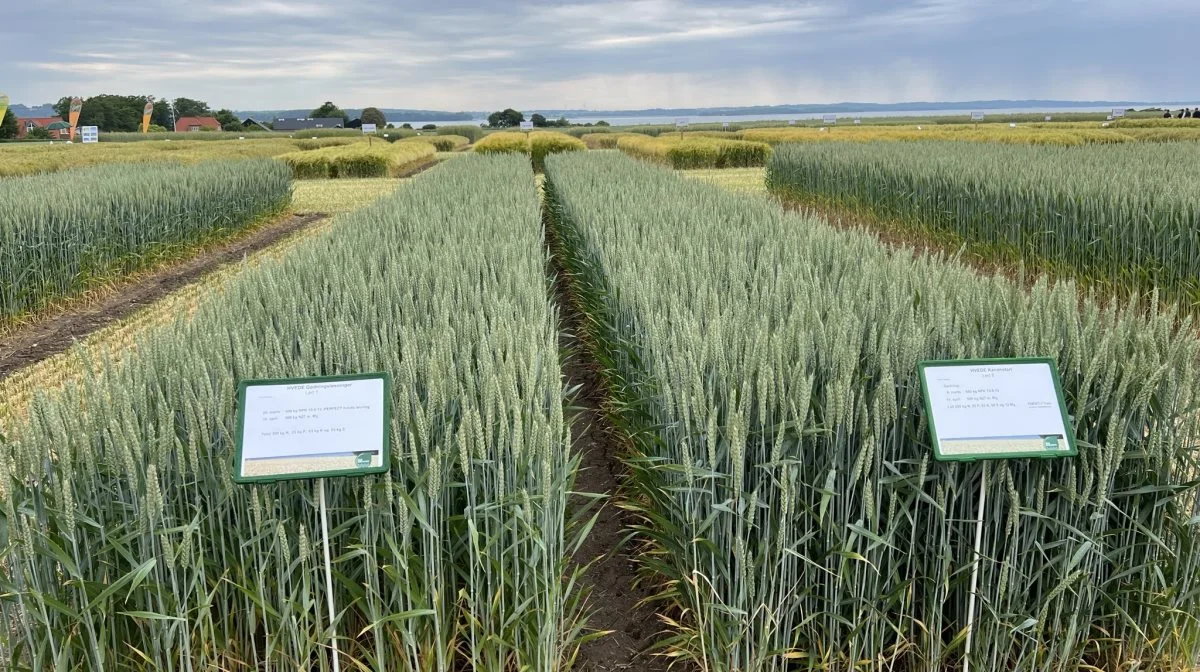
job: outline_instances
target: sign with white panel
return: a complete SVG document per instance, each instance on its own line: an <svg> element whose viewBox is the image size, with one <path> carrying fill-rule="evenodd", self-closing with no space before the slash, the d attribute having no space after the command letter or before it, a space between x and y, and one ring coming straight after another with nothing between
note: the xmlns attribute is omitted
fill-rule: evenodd
<svg viewBox="0 0 1200 672"><path fill-rule="evenodd" d="M520 124L520 130L532 130L534 126L532 121L521 121Z"/></svg>
<svg viewBox="0 0 1200 672"><path fill-rule="evenodd" d="M688 118L684 117L674 119L676 128L684 128L688 126L689 122Z"/></svg>
<svg viewBox="0 0 1200 672"><path fill-rule="evenodd" d="M79 129L81 142L85 144L98 143L98 126L84 126Z"/></svg>
<svg viewBox="0 0 1200 672"><path fill-rule="evenodd" d="M919 364L919 375L925 398L928 421L936 459L948 461L968 461L1036 457L1063 457L1076 455L1076 448L1055 363L1047 358L958 360L923 362Z"/></svg>
<svg viewBox="0 0 1200 672"><path fill-rule="evenodd" d="M377 125L364 123L361 130L363 134L372 134L377 132Z"/></svg>
<svg viewBox="0 0 1200 672"><path fill-rule="evenodd" d="M985 113L980 111L971 112L970 117L972 121L983 121L985 117Z"/></svg>
<svg viewBox="0 0 1200 672"><path fill-rule="evenodd" d="M1112 118L1123 118L1125 115L1125 109L1121 108L1113 108L1111 114Z"/></svg>
<svg viewBox="0 0 1200 672"><path fill-rule="evenodd" d="M835 114L826 114L822 116L823 123L829 125L836 125L837 118Z"/></svg>
<svg viewBox="0 0 1200 672"><path fill-rule="evenodd" d="M390 378L383 373L358 375L276 380L244 380L239 387L237 450L234 478L239 483L363 475L386 472L389 467L389 420Z"/></svg>

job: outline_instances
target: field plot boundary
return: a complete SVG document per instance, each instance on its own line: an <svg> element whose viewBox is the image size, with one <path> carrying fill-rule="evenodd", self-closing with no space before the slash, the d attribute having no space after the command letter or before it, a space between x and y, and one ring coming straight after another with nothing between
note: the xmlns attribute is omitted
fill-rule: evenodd
<svg viewBox="0 0 1200 672"><path fill-rule="evenodd" d="M548 209L553 205L547 200L543 202L546 244L550 254L550 271L553 275L553 295L559 307L560 349L564 351L562 364L567 386L579 388L570 398L573 450L580 458L580 469L576 479L574 508L587 510L590 498L607 496L586 539L574 554L573 563L586 568L580 580L587 596L588 629L609 633L582 644L575 668L585 672L596 672L612 669L634 669L655 672L667 669L667 663L649 651L665 624L658 620L649 603L654 594L638 580L640 565L624 541L632 526L641 523L622 506L621 483L624 476L621 456L631 450L628 437L612 420L614 401L596 354L597 344L575 280L568 267L564 245L559 235L557 222Z"/></svg>
<svg viewBox="0 0 1200 672"><path fill-rule="evenodd" d="M27 366L34 364L69 348L75 341L127 316L218 269L223 265L237 261L246 255L268 247L326 218L321 212L289 215L254 229L229 241L185 259L134 277L96 302L86 302L86 297L70 302L67 308L24 325L16 326L0 338L0 380Z"/></svg>

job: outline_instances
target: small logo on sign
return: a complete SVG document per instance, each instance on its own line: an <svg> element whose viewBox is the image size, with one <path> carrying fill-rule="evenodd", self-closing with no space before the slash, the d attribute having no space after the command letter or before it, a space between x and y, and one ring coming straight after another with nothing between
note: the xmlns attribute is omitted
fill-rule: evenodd
<svg viewBox="0 0 1200 672"><path fill-rule="evenodd" d="M1059 440L1059 436L1045 436L1043 443L1044 449L1049 450L1056 450L1060 449Z"/></svg>
<svg viewBox="0 0 1200 672"><path fill-rule="evenodd" d="M366 468L371 466L371 453L358 453L356 455L355 462L356 468Z"/></svg>

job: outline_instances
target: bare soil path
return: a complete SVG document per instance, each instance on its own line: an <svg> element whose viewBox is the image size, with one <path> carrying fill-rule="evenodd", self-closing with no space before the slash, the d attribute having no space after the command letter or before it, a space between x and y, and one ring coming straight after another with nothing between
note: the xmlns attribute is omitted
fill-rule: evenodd
<svg viewBox="0 0 1200 672"><path fill-rule="evenodd" d="M66 309L57 311L15 328L0 337L0 379L69 348L76 341L99 329L123 318L231 262L239 261L249 254L270 246L295 233L324 219L326 215L317 213L287 216L258 227L248 234L210 248L182 261L142 274L94 302L68 304Z"/></svg>
<svg viewBox="0 0 1200 672"><path fill-rule="evenodd" d="M575 449L581 456L580 472L576 482L576 491L602 494L607 497L591 532L572 561L582 565L594 561L582 578L582 588L588 592L589 630L610 631L606 636L584 643L573 669L584 672L633 671L659 672L668 668L666 660L647 651L664 627L651 606L643 602L651 593L637 583L638 564L624 541L628 525L635 522L616 503L624 467L619 458L625 444L622 435L609 421L604 411L607 395L597 364L586 341L586 333L570 279L560 263L559 242L552 228L547 224L547 243L552 253L552 271L555 275L555 291L561 319L560 348L566 354L563 364L567 387L579 386L579 390L570 401L577 411L571 419Z"/></svg>

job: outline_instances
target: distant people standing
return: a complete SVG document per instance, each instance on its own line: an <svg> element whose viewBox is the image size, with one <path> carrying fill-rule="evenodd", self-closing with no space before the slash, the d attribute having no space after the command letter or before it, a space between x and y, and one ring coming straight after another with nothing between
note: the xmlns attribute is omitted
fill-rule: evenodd
<svg viewBox="0 0 1200 672"><path fill-rule="evenodd" d="M1190 115L1188 109L1184 108L1183 110L1182 108L1179 114L1176 118L1183 119L1181 118L1186 118Z"/></svg>
<svg viewBox="0 0 1200 672"><path fill-rule="evenodd" d="M1163 118L1167 118L1168 119L1172 118L1172 113L1168 110L1164 112Z"/></svg>
<svg viewBox="0 0 1200 672"><path fill-rule="evenodd" d="M1199 119L1200 119L1200 107L1199 107L1194 110L1192 114L1192 118Z"/></svg>

